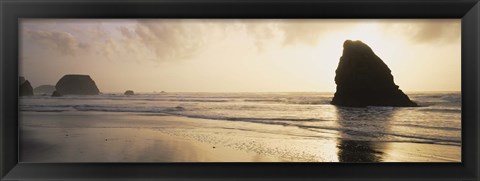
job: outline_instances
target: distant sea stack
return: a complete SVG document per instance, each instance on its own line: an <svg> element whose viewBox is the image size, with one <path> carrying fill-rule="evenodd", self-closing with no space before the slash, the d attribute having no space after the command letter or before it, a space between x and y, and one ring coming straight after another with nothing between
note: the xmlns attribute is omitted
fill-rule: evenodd
<svg viewBox="0 0 480 181"><path fill-rule="evenodd" d="M27 80L23 77L19 77L19 96L33 96L33 89L29 81Z"/></svg>
<svg viewBox="0 0 480 181"><path fill-rule="evenodd" d="M134 95L134 91L132 90L129 90L125 91L124 95Z"/></svg>
<svg viewBox="0 0 480 181"><path fill-rule="evenodd" d="M54 97L61 97L62 95L56 91L54 91L51 96Z"/></svg>
<svg viewBox="0 0 480 181"><path fill-rule="evenodd" d="M89 75L65 75L58 81L55 87L56 87L56 95L97 95L99 94L99 90L96 85L94 81Z"/></svg>
<svg viewBox="0 0 480 181"><path fill-rule="evenodd" d="M40 86L39 86L33 89L33 92L37 94L52 94L55 90L55 86L53 85L42 85Z"/></svg>
<svg viewBox="0 0 480 181"><path fill-rule="evenodd" d="M411 107L417 106L417 104L411 101L408 96L404 94L394 82L391 71L388 67L373 51L369 46L360 41L356 41L346 40L343 45L343 54L341 58L336 71L335 82L337 86L336 91L331 104L335 105L353 107L378 106Z"/></svg>

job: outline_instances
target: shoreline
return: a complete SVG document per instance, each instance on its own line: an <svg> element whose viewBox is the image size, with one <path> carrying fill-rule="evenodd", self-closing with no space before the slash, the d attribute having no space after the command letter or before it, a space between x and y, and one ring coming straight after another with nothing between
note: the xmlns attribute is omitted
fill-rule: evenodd
<svg viewBox="0 0 480 181"><path fill-rule="evenodd" d="M20 162L461 162L461 146L456 146L416 143L357 141L334 138L317 139L296 136L294 128L286 127L279 125L263 125L256 123L230 122L170 116L134 115L126 113L78 112L47 113L43 112L21 112L22 120L21 125ZM285 133L281 136L268 130L284 129ZM241 128L253 128L255 130L245 130Z"/></svg>

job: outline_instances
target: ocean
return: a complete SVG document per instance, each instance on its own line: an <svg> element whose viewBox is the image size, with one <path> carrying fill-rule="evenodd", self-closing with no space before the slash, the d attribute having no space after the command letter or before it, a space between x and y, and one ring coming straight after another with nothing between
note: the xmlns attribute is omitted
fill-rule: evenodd
<svg viewBox="0 0 480 181"><path fill-rule="evenodd" d="M70 122L62 116L55 118L56 114L60 115L81 113L83 115L91 115L87 118L101 123L102 119L95 119L96 116L116 114L120 115L141 116L145 119L160 117L168 117L191 118L200 122L197 127L186 124L169 127L161 122L149 124L153 129L161 130L166 133L213 144L258 153L266 153L273 156L278 155L295 160L297 156L300 161L315 159L315 151L309 152L305 144L305 151L299 151L303 156L296 154L285 155L282 149L293 150L286 145L269 146L261 143L262 138L271 138L303 140L336 140L336 148L356 147L352 151L362 152L364 144L350 144L349 140L355 143L410 143L461 147L461 92L411 92L406 94L420 107L369 107L359 108L334 106L330 104L334 93L322 93L309 92L305 93L173 93L155 94L149 93L126 96L120 93L107 93L96 96L71 96L55 97L38 95L19 98L20 122L23 114L28 113L29 118L21 125L27 127L44 126L49 124L40 124L42 119L35 120L36 115L49 114L49 119L54 119L58 122ZM129 120L122 120L122 125L117 123L115 127L137 127L136 119ZM373 159L366 157L354 157L352 161L382 161ZM295 149L302 150L302 144L295 143ZM209 128L196 131L196 128L205 126ZM344 155L343 160L348 162L350 157ZM247 146L245 140L250 137ZM205 131L211 136L206 137ZM333 161L339 161L337 156ZM80 122L75 125L81 127Z"/></svg>

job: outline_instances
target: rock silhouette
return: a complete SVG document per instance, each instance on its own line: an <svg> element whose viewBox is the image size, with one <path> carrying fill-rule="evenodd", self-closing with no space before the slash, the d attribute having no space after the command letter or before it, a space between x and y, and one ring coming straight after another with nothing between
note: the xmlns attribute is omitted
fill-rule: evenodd
<svg viewBox="0 0 480 181"><path fill-rule="evenodd" d="M61 97L62 95L56 91L54 91L51 96L54 97Z"/></svg>
<svg viewBox="0 0 480 181"><path fill-rule="evenodd" d="M134 95L134 91L132 90L129 90L125 91L124 95Z"/></svg>
<svg viewBox="0 0 480 181"><path fill-rule="evenodd" d="M336 92L331 102L334 105L354 107L377 106L413 107L417 106L417 104L411 101L408 96L404 94L394 82L391 71L388 67L373 51L369 46L360 41L356 41L346 40L343 45L343 54L341 58L336 71L335 82L337 86Z"/></svg>
<svg viewBox="0 0 480 181"><path fill-rule="evenodd" d="M27 80L23 77L19 77L19 96L33 96L33 89L29 81Z"/></svg>
<svg viewBox="0 0 480 181"><path fill-rule="evenodd" d="M42 85L40 86L39 86L33 89L34 93L41 94L52 94L55 90L55 86L53 85Z"/></svg>
<svg viewBox="0 0 480 181"><path fill-rule="evenodd" d="M96 85L94 81L89 75L65 75L58 81L56 85L56 89L57 95L97 95L99 94L99 90Z"/></svg>
<svg viewBox="0 0 480 181"><path fill-rule="evenodd" d="M24 77L20 76L19 79L19 85L23 84L26 80Z"/></svg>

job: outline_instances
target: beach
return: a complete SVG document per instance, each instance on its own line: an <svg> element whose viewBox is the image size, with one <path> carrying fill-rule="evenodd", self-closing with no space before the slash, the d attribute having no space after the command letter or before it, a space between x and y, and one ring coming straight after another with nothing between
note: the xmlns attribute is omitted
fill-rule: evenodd
<svg viewBox="0 0 480 181"><path fill-rule="evenodd" d="M266 20L244 19L229 20L159 19L26 19L18 23L21 50L18 55L18 104L19 162L38 163L93 162L271 162L360 163L383 162L462 162L462 98L462 91L461 21L457 19L367 19L284 19Z"/></svg>
<svg viewBox="0 0 480 181"><path fill-rule="evenodd" d="M101 110L83 103L68 103L86 106L89 110L81 109L69 111L42 107L33 112L31 106L24 106L20 114L20 162L27 162L461 162L461 144L454 138L442 138L432 139L432 129L442 129L445 133L438 133L446 136L459 134L460 130L446 126L439 128L440 124L430 126L422 125L415 125L420 131L417 135L411 134L400 135L396 132L413 126L404 120L397 124L393 118L399 119L407 114L398 114L406 111L411 112L413 108L400 109L391 114L392 108L341 108L334 114L325 110L322 115L336 117L330 121L311 119L307 117L287 118L265 113L278 118L267 118L256 115L257 120L246 118L246 116L255 116L244 110L243 119L237 114L235 119L219 118L212 119L208 112L201 112L203 116L183 115L179 113L190 109L198 113L199 109L194 109L185 98L173 100L163 97L169 101L155 101L155 104L167 105L171 108L160 111L141 111L133 112L125 109L114 111L103 106ZM373 110L381 112L373 114L378 120L367 117L367 122L358 121L365 119L359 111L371 114ZM210 107L214 105L205 106L206 99L197 98L188 99L196 101L193 105L200 104L204 107ZM316 107L338 109L334 106L321 104L308 104L307 107ZM280 103L261 101L260 105L269 104L269 108ZM209 102L226 106L224 102L215 102L210 95ZM289 105L303 112L304 106ZM357 116L351 117L344 113L354 111ZM247 104L260 104L255 101L243 101ZM451 116L458 114L451 110L447 114ZM113 104L102 99L102 104ZM33 103L23 100L22 105ZM214 109L217 116L222 110ZM420 136L431 131L429 136ZM255 107L256 112L262 112L259 108ZM146 102L141 99L132 102ZM296 115L291 110L288 115ZM64 106L59 109L64 109L69 106ZM364 127L358 127L359 122ZM143 107L153 108L147 105ZM315 115L318 118L323 116Z"/></svg>

